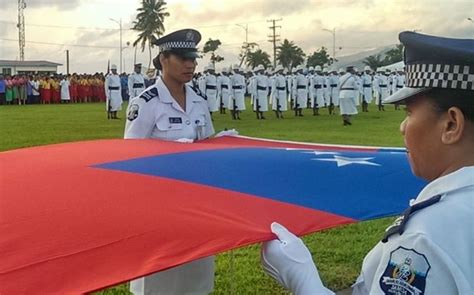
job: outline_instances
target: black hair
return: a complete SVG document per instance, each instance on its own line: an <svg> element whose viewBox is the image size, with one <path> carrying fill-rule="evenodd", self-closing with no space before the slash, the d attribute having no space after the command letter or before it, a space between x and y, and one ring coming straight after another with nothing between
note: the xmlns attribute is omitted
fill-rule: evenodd
<svg viewBox="0 0 474 295"><path fill-rule="evenodd" d="M162 66L160 62L160 56L162 55L166 58L170 56L171 53L169 51L165 51L158 54L153 60L153 64L155 68L159 71L163 70L162 69Z"/></svg>
<svg viewBox="0 0 474 295"><path fill-rule="evenodd" d="M460 109L466 119L474 123L474 90L458 90L438 88L433 88L426 93L426 96L431 98L436 110L440 113L447 111L451 107L456 107Z"/></svg>

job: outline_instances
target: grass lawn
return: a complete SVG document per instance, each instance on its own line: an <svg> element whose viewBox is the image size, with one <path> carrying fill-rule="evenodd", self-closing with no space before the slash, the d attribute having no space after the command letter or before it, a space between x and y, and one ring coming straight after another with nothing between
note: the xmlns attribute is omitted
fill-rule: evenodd
<svg viewBox="0 0 474 295"><path fill-rule="evenodd" d="M361 113L353 119L353 126L343 127L340 116L327 114L327 110L323 109L320 116L312 116L310 110L305 110L305 116L295 118L292 112L284 113L285 119L278 121L272 113L267 112L265 120L257 121L253 112L247 111L243 113L241 121L232 121L229 115L214 114L214 123L216 131L233 128L239 131L241 135L267 138L309 142L343 144L382 146L402 146L403 142L399 132L399 124L405 116L404 111L395 111L392 106L386 107L387 111L383 112L376 111L376 107L372 105L369 113ZM9 106L0 106L0 151L9 150L24 147L85 140L123 137L125 110L120 113L121 120L107 120L104 105L96 103L86 104ZM363 257L380 239L384 230L394 218L385 218L341 227L309 235L303 238L311 251L325 285L334 290L338 290L350 286L359 273ZM215 280L215 294L288 294L261 271L259 260L260 245L254 245L218 255ZM129 294L127 285L123 284L97 293L98 294Z"/></svg>

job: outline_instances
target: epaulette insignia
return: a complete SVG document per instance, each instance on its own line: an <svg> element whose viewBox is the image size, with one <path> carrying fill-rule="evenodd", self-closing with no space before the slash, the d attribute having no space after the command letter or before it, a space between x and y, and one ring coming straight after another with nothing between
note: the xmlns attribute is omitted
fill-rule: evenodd
<svg viewBox="0 0 474 295"><path fill-rule="evenodd" d="M385 232L382 242L385 243L387 242L389 237L395 234L402 235L405 229L405 227L412 214L420 210L432 205L440 201L442 195L436 195L436 196L411 206L404 211L401 216L398 217L393 224L388 227Z"/></svg>
<svg viewBox="0 0 474 295"><path fill-rule="evenodd" d="M148 102L152 99L156 97L158 97L158 89L156 87L152 87L152 88L146 90L142 93L141 93L139 97L143 99L147 102Z"/></svg>

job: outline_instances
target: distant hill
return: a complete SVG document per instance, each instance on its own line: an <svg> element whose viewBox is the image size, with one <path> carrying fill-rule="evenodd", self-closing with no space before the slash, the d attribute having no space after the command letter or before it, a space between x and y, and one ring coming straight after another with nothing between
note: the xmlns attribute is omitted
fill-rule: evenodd
<svg viewBox="0 0 474 295"><path fill-rule="evenodd" d="M370 50L357 53L352 55L342 56L337 57L337 62L333 64L328 68L333 69L339 70L337 69L344 68L344 69L348 66L354 66L360 70L361 70L366 66L363 62L367 57L373 55L380 54L382 59L385 57L385 53L391 49L395 48L397 46L394 44L380 47Z"/></svg>

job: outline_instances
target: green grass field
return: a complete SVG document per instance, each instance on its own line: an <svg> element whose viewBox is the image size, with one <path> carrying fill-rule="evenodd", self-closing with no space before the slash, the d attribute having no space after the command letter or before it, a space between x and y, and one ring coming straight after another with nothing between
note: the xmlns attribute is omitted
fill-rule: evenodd
<svg viewBox="0 0 474 295"><path fill-rule="evenodd" d="M320 116L312 116L310 110L305 110L305 117L295 118L292 112L286 112L284 120L277 120L273 114L268 112L265 120L257 121L253 112L247 111L243 113L241 121L232 121L229 115L214 114L214 123L216 131L233 128L239 131L241 135L275 139L323 143L382 146L402 146L402 139L399 130L399 124L405 116L404 111L396 111L389 105L386 112L376 112L376 107L372 105L369 113L362 113L355 117L352 126L343 127L340 116L327 114L327 110L323 109ZM7 106L0 106L0 151L32 146L74 141L123 137L125 110L120 113L121 120L107 120L104 104L91 103L87 104ZM392 222L393 218L385 218L341 227L309 235L303 238L311 251L325 285L334 290L340 290L351 285L359 273L363 257L375 245L382 235L385 228ZM218 255L215 280L215 294L288 294L261 270L259 259L260 245L254 245ZM97 293L98 294L129 294L127 285L123 284Z"/></svg>

